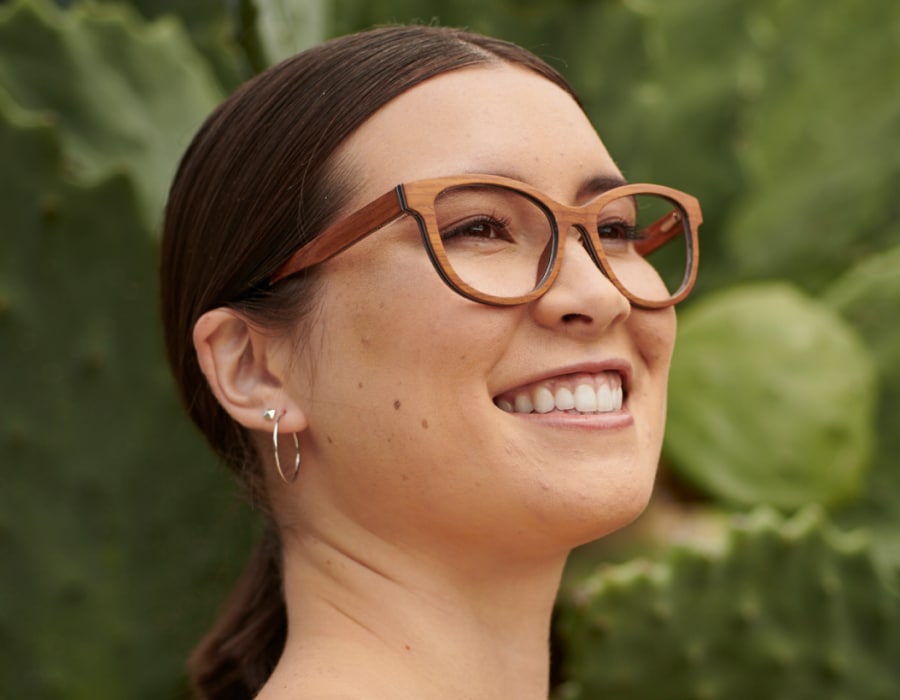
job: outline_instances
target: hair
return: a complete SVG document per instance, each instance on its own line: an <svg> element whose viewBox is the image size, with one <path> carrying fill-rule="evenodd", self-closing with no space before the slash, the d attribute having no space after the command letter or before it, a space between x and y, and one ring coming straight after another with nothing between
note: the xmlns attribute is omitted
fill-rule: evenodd
<svg viewBox="0 0 900 700"><path fill-rule="evenodd" d="M161 251L161 303L168 358L186 410L218 455L234 472L256 506L268 517L269 525L217 622L193 652L188 666L192 688L199 697L218 700L254 697L274 668L285 644L287 621L281 581L281 549L276 525L267 503L263 463L250 432L234 421L215 399L199 367L192 341L193 328L201 314L218 307L234 308L256 326L279 334L296 330L312 307L319 275L313 269L270 288L266 281L277 267L336 218L353 189L336 164L336 152L349 135L389 101L432 77L466 67L504 63L525 67L555 83L578 100L569 84L556 70L518 45L456 29L414 25L383 27L330 40L275 65L243 85L209 116L184 154L168 197Z"/></svg>

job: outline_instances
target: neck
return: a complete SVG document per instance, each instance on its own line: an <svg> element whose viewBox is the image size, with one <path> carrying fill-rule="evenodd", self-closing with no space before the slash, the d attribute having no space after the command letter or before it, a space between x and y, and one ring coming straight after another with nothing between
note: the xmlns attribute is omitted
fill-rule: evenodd
<svg viewBox="0 0 900 700"><path fill-rule="evenodd" d="M395 700L493 699L546 700L548 694L550 617L565 559L564 555L540 561L514 561L479 555L428 557L356 533L342 542L354 542L352 549L333 539L328 540L306 533L289 533L284 537L285 589L289 620L288 641L274 679L281 678L288 669L295 688L306 688Z"/></svg>

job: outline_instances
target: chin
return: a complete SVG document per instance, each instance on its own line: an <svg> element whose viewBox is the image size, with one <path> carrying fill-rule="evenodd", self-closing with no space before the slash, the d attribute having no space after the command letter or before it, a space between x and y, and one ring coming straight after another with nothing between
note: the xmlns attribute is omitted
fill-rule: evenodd
<svg viewBox="0 0 900 700"><path fill-rule="evenodd" d="M597 487L598 492L591 494L582 494L581 498L569 508L565 509L565 519L573 529L568 544L572 548L601 539L631 524L644 512L652 496L655 472L645 477L637 477L618 484Z"/></svg>

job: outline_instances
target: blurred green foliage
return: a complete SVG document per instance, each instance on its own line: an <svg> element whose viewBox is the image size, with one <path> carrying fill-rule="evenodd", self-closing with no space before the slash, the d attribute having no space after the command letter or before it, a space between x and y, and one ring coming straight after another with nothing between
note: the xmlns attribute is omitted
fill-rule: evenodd
<svg viewBox="0 0 900 700"><path fill-rule="evenodd" d="M735 285L708 296L683 312L669 389L672 409L667 428L666 451L673 469L719 502L740 508L765 503L790 511L813 501L826 506L843 505L860 496L873 448L876 370L870 351L846 321L825 306L785 282Z"/></svg>
<svg viewBox="0 0 900 700"><path fill-rule="evenodd" d="M321 38L388 21L421 21L464 26L522 43L561 69L574 82L600 134L630 180L662 182L697 194L704 206L701 276L696 295L682 308L681 341L675 358L661 493L645 519L650 526L576 554L560 606L566 697L594 698L608 692L642 698L737 697L773 658L791 672L767 677L763 694L745 691L743 697L889 697L897 641L883 625L898 618L896 590L900 568L900 334L900 51L900 3L780 0L554 0L202 0L185 4L169 0L14 0L0 3L0 379L6 406L0 414L0 561L0 697L56 698L173 697L182 689L182 663L241 567L257 528L180 412L163 360L155 299L155 250L161 206L178 158L203 117L220 98L266 64ZM821 610L808 604L830 575L828 646L814 650ZM594 571L598 559L622 559L624 551L661 557L645 576L636 560ZM663 603L685 609L664 626L631 626ZM692 670L673 668L665 653L688 654L704 648ZM740 510L761 505L780 508L787 521L767 510L744 527ZM696 560L713 573L686 586L683 576ZM717 607L685 638L684 633L714 593ZM746 618L740 631L726 624L731 613ZM747 599L762 625L750 629ZM709 540L733 543L708 555ZM662 556L686 531L689 542ZM841 532L857 529L850 550Z"/></svg>
<svg viewBox="0 0 900 700"><path fill-rule="evenodd" d="M788 520L765 508L732 520L719 545L703 549L676 546L657 561L638 559L584 578L568 593L560 626L569 646L566 681L558 690L559 700L630 697L651 700L691 698L839 698L894 699L900 684L900 609L896 596L885 593L883 579L869 552L865 538L843 533L829 525L818 508L809 506Z"/></svg>

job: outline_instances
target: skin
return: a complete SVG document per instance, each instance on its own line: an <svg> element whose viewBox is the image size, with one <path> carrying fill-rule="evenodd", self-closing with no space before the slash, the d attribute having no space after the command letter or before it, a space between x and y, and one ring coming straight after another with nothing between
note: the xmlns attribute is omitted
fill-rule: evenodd
<svg viewBox="0 0 900 700"><path fill-rule="evenodd" d="M547 294L528 305L500 309L467 301L446 287L430 265L413 222L403 218L326 262L318 307L299 351L289 340L258 332L224 308L205 314L194 330L198 356L215 394L234 418L262 435L263 454L268 454L271 426L261 415L270 406L285 411L279 430L299 433L303 463L298 481L286 487L270 469L270 492L283 537L289 632L285 653L260 698L547 698L549 617L566 556L573 547L611 532L636 518L649 500L663 432L667 376L675 332L674 310L633 310L579 246L568 243L559 278ZM345 142L339 157L359 182L347 214L401 182L464 173L496 173L522 180L564 203L581 204L578 192L592 177L622 177L587 118L565 92L534 73L506 65L465 69L437 77L400 96L377 113ZM629 373L626 404L616 415L583 416L555 412L541 416L504 413L493 398L542 378L614 366ZM282 461L292 465L291 442L283 439Z"/></svg>

